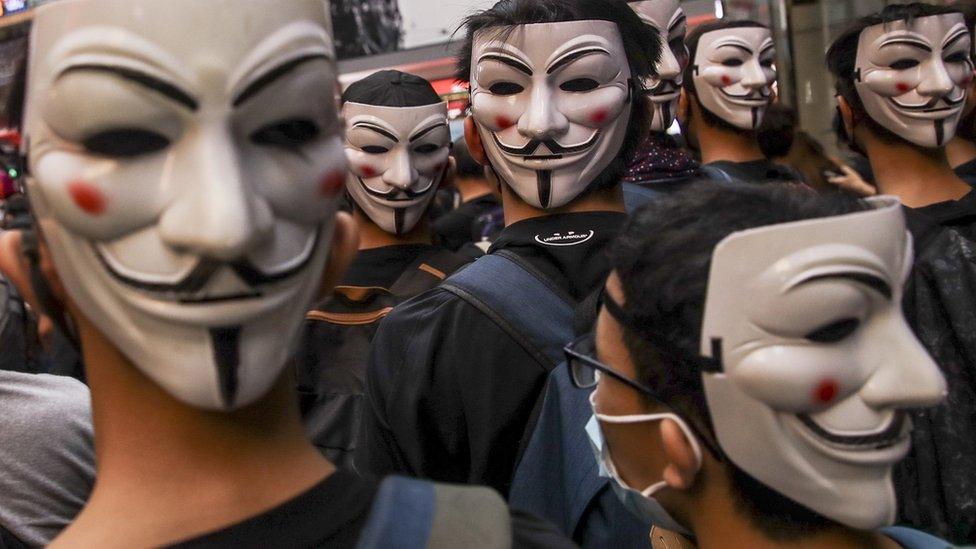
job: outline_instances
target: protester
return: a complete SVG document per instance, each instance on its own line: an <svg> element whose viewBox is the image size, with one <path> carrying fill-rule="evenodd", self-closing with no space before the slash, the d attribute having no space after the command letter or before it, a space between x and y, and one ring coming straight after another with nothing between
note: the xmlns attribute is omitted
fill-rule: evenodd
<svg viewBox="0 0 976 549"><path fill-rule="evenodd" d="M26 182L41 237L39 255L30 259L45 275L29 282L65 307L77 327L91 388L98 480L85 508L52 547L248 546L253 547L446 547L567 546L538 520L510 512L498 495L484 488L455 488L401 478L362 478L327 461L304 436L289 365L306 308L338 279L357 249L358 237L351 217L334 215L346 177L346 163L334 93L337 83L334 52L321 0L231 1L76 0L39 7L33 20L25 127L30 174ZM30 279L20 263L3 266L11 280ZM23 234L4 234L4 249L22 250Z"/></svg>
<svg viewBox="0 0 976 549"><path fill-rule="evenodd" d="M876 200L869 205L838 195L824 198L792 187L703 185L642 210L630 222L611 253L614 270L605 289L596 331L566 348L573 379L582 388L597 387L591 397L594 416L587 428L597 459L627 507L650 522L693 538L698 547L944 547L948 544L917 531L881 528L892 524L897 514L890 469L908 451L910 426L905 410L940 403L946 392L945 380L910 330L900 311L903 274L913 259L902 212L895 199Z"/></svg>
<svg viewBox="0 0 976 549"><path fill-rule="evenodd" d="M976 186L976 78L970 84L965 105L962 116L957 127L956 134L946 145L946 153L949 163L958 177L965 181L971 186ZM962 11L965 17L966 27L972 32L976 23L976 4L970 3L961 3L956 6ZM976 56L976 41L974 41L974 47L970 54Z"/></svg>
<svg viewBox="0 0 976 549"><path fill-rule="evenodd" d="M503 0L490 9L471 15L465 22L465 40L459 64L459 78L471 79L472 115L466 122L466 137L472 157L489 166L501 182L506 226L487 255L434 289L397 308L383 322L373 342L367 379L370 413L365 417L364 468L379 473L399 472L439 480L490 485L506 495L522 438L547 374L561 359L559 348L571 338L572 306L598 288L607 271L601 253L626 219L619 180L650 119L645 102L635 101L660 49L655 32L624 4L607 0Z"/></svg>
<svg viewBox="0 0 976 549"><path fill-rule="evenodd" d="M726 181L736 180L753 182L796 181L800 176L795 172L768 160L761 150L757 134L769 106L774 99L773 87L776 77L774 62L775 49L770 30L762 24L750 21L720 21L699 25L689 35L687 41L691 62L685 74L678 117L689 145L700 153L704 171L709 178Z"/></svg>
<svg viewBox="0 0 976 549"><path fill-rule="evenodd" d="M827 54L827 65L837 81L838 101L846 132L853 146L865 152L871 163L879 192L898 196L906 207L907 220L914 236L917 257L906 299L906 317L949 381L948 404L914 415L913 452L895 474L901 500L904 521L955 542L973 541L976 537L976 441L970 434L976 431L976 382L972 365L976 363L976 319L973 315L976 246L973 242L976 193L950 169L943 146L954 137L973 74L970 39L962 14L951 9L915 3L891 6L857 21L834 42ZM921 116L916 112L921 105L934 110ZM910 31L913 40L901 40Z"/></svg>
<svg viewBox="0 0 976 549"><path fill-rule="evenodd" d="M335 465L352 467L361 422L363 387L369 344L381 320L397 304L437 285L467 260L433 244L427 213L432 198L451 168L449 157L450 137L447 125L447 107L427 80L397 71L381 71L351 85L343 95L346 155L350 168L345 187L355 207L353 215L360 233L359 252L334 293L308 314L298 366L298 383L306 429L311 439Z"/></svg>
<svg viewBox="0 0 976 549"><path fill-rule="evenodd" d="M457 162L457 172L453 182L455 207L438 218L433 224L433 230L440 244L450 250L479 258L490 246L504 225L504 217L499 196L501 191L485 177L485 168L472 157L464 140L459 138L452 146L452 156Z"/></svg>

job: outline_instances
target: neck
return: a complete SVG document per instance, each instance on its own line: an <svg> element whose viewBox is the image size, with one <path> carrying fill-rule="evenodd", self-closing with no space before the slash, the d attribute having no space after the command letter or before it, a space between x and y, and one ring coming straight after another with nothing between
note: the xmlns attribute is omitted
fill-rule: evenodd
<svg viewBox="0 0 976 549"><path fill-rule="evenodd" d="M694 118L695 130L700 148L702 164L706 164L719 161L742 162L765 160L765 156L760 148L754 132L735 132L719 126L713 126L707 123L699 109Z"/></svg>
<svg viewBox="0 0 976 549"><path fill-rule="evenodd" d="M945 149L947 158L950 166L954 169L973 160L976 160L976 142L956 136L948 143Z"/></svg>
<svg viewBox="0 0 976 549"><path fill-rule="evenodd" d="M627 212L624 203L622 187L618 185L608 189L590 192L562 207L547 210L536 208L526 203L507 185L502 185L502 199L506 226L529 219L569 213L600 212Z"/></svg>
<svg viewBox="0 0 976 549"><path fill-rule="evenodd" d="M454 184L460 195L462 203L466 203L479 198L492 194L492 190L490 184L484 179L461 177L455 179Z"/></svg>
<svg viewBox="0 0 976 549"><path fill-rule="evenodd" d="M85 364L91 389L98 478L86 508L55 543L64 546L156 546L214 531L257 515L296 497L330 475L335 469L306 441L289 375L282 375L280 383L260 402L230 414L197 410L176 400L149 380L82 316L77 315Z"/></svg>
<svg viewBox="0 0 976 549"><path fill-rule="evenodd" d="M936 203L960 199L972 189L954 173L950 167L944 149L924 149L905 142L888 143L872 137L866 140L865 146L879 191L883 194L896 195L907 207L916 208L928 206Z"/></svg>
<svg viewBox="0 0 976 549"><path fill-rule="evenodd" d="M386 232L377 225L357 207L353 215L359 229L360 237L359 251L391 246L421 244L431 244L432 240L426 215L422 217L415 227L409 232L403 235L397 235Z"/></svg>

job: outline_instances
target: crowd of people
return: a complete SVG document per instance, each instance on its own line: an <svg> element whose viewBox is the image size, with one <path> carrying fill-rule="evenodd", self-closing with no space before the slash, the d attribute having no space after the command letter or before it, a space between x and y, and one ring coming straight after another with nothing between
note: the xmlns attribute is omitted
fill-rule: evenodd
<svg viewBox="0 0 976 549"><path fill-rule="evenodd" d="M763 23L723 19L690 28L679 0L503 0L464 19L456 75L471 88L463 139L452 141L446 104L426 79L395 70L378 71L338 92L335 39L324 0L58 0L35 11L27 62L7 112L22 125L20 180L7 192L0 250L0 548L51 547L684 547L939 548L976 543L976 199L976 102L972 11L918 3L896 4L853 22L826 51L825 70L836 83L838 158L797 127L796 115L778 102L774 38Z"/></svg>

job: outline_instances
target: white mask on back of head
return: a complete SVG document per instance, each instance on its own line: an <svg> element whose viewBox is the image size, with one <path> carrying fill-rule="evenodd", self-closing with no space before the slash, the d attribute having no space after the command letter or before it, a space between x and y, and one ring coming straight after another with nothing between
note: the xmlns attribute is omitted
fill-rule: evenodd
<svg viewBox="0 0 976 549"><path fill-rule="evenodd" d="M631 2L630 5L645 23L657 29L662 46L661 58L656 65L657 77L648 78L645 82L646 92L644 98L650 103L652 115L651 132L666 132L672 125L676 117L684 73L689 61L689 54L684 40L687 30L687 20L678 0L645 0L638 2Z"/></svg>

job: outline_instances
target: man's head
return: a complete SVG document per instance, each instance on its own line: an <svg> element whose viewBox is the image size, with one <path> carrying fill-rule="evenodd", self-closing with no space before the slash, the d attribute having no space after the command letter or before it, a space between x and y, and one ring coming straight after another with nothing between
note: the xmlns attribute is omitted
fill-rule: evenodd
<svg viewBox="0 0 976 549"><path fill-rule="evenodd" d="M867 530L891 523L895 507L890 468L908 452L910 424L903 409L937 404L944 395L945 383L939 371L912 334L900 312L902 285L911 261L911 244L898 203L891 200L867 204L840 196L822 197L793 186L693 187L636 214L611 252L613 271L597 326L596 345L599 359L647 389L645 394L603 375L593 400L598 413L619 416L669 411L683 418L689 431L665 421L658 427L602 424L618 471L636 489L663 478L671 488L686 493L721 484L695 467L693 447L707 448L705 469L719 472L752 522L769 536L786 539L838 523Z"/></svg>
<svg viewBox="0 0 976 549"><path fill-rule="evenodd" d="M337 113L335 55L328 30L327 5L320 0L238 2L233 0L64 0L39 8L33 24L25 124L29 172L27 187L38 225L71 304L146 375L180 401L201 408L230 411L258 400L282 374L308 304L315 296L331 242L333 216L345 179L346 165Z"/></svg>
<svg viewBox="0 0 976 549"><path fill-rule="evenodd" d="M392 234L401 235L411 231L423 217L448 169L450 150L450 133L447 123L447 105L438 95L429 82L420 77L392 70L378 72L351 85L343 95L343 116L346 126L346 155L351 169L346 187L354 202L381 229Z"/></svg>
<svg viewBox="0 0 976 549"><path fill-rule="evenodd" d="M863 126L873 135L885 142L909 142L919 147L931 149L944 146L955 134L973 78L972 39L962 14L950 8L914 3L890 5L880 12L860 19L840 35L827 52L827 66L834 76L842 116L849 135L857 139L856 129Z"/></svg>
<svg viewBox="0 0 976 549"><path fill-rule="evenodd" d="M727 21L723 20L698 26L688 35L687 44L691 61L684 78L685 93L700 107L704 121L712 126L719 126L734 131L754 131L758 129L773 98L773 86L776 80L774 44L770 30L762 24L750 21Z"/></svg>
<svg viewBox="0 0 976 549"><path fill-rule="evenodd" d="M616 186L633 150L647 131L646 105L639 98L645 80L654 74L654 66L661 48L656 32L643 23L625 2L614 0L502 0L490 9L470 17L465 21L466 41L459 60L459 79L471 82L472 116L465 129L472 155L492 167L496 174L528 205L542 210L562 207L590 190Z"/></svg>
<svg viewBox="0 0 976 549"><path fill-rule="evenodd" d="M645 81L645 100L650 103L651 117L650 130L654 132L666 132L674 122L676 116L684 72L689 64L689 52L685 43L685 36L687 32L687 20L678 0L641 0L628 2L645 23L653 27L658 34L662 45L661 57L656 66L656 76L649 78Z"/></svg>

